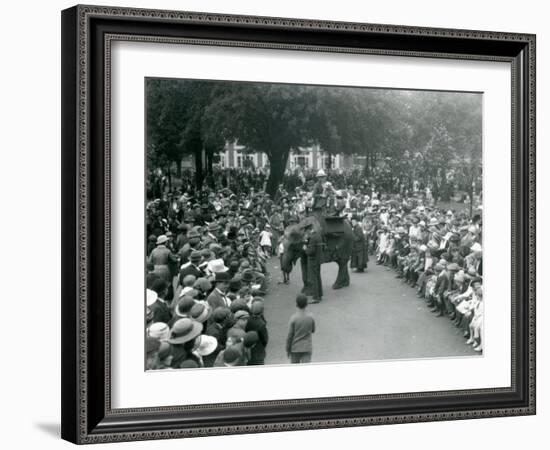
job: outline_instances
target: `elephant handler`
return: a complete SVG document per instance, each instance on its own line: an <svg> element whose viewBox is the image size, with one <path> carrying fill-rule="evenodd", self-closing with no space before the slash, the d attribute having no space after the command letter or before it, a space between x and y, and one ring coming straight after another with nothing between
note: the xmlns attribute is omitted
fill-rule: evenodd
<svg viewBox="0 0 550 450"><path fill-rule="evenodd" d="M323 294L321 276L321 268L323 252L323 241L319 230L314 227L313 224L309 224L306 228L306 238L304 248L307 260L307 286L308 284L307 294L312 296L312 300L311 303L317 303L321 302Z"/></svg>

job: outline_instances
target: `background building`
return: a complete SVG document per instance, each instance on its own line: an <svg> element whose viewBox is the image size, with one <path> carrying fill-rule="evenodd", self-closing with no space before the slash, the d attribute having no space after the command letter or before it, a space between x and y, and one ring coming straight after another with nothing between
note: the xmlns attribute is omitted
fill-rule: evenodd
<svg viewBox="0 0 550 450"><path fill-rule="evenodd" d="M344 169L351 169L355 167L363 167L364 163L364 157L352 155L346 155L342 154L330 155L322 150L318 144L310 147L300 149L300 151L292 152L289 156L286 168L291 170L300 167L307 170L317 170L321 168ZM269 167L269 161L267 155L261 152L250 153L246 151L246 147L235 143L227 143L224 152L220 154L220 166L224 168L240 168L252 167L261 169Z"/></svg>

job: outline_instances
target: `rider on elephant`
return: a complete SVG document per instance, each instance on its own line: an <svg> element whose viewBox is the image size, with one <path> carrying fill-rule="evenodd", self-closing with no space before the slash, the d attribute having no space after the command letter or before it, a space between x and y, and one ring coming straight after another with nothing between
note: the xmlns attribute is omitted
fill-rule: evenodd
<svg viewBox="0 0 550 450"><path fill-rule="evenodd" d="M322 216L327 205L326 182L327 178L326 174L323 169L319 169L316 176L317 180L313 188L313 212Z"/></svg>

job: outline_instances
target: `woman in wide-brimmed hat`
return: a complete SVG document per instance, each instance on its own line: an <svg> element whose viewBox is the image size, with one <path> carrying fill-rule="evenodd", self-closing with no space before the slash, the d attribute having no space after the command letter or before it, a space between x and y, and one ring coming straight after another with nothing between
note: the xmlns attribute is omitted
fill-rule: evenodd
<svg viewBox="0 0 550 450"><path fill-rule="evenodd" d="M198 322L189 318L181 318L173 324L168 341L172 346L172 354L173 358L171 364L171 368L179 368L182 362L188 359L195 359L198 364L201 361L192 353L195 345L195 340L200 334L202 330L202 325Z"/></svg>
<svg viewBox="0 0 550 450"><path fill-rule="evenodd" d="M218 342L216 338L212 336L204 334L202 334L196 338L195 343L194 354L199 358L202 367L213 367L217 354Z"/></svg>
<svg viewBox="0 0 550 450"><path fill-rule="evenodd" d="M189 317L199 323L203 325L202 332L206 331L206 324L211 315L212 311L211 307L206 303L195 303L191 309L189 313Z"/></svg>

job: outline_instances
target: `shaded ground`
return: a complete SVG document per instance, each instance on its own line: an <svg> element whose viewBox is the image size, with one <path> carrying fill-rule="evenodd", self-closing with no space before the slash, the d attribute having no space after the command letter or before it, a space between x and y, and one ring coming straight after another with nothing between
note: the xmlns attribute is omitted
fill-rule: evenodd
<svg viewBox="0 0 550 450"><path fill-rule="evenodd" d="M479 355L466 345L461 331L453 326L447 318L434 316L425 305L425 301L416 297L415 290L396 279L394 272L371 262L366 273L360 274L350 272L352 286L335 291L330 287L336 277L337 267L335 263L322 265L322 274L324 297L322 303L309 305L308 309L315 317L317 330L313 340L313 362L326 362L437 357ZM290 285L277 285L280 274L277 258L272 258L269 263L272 279L272 286L265 302L265 316L268 321L270 340L267 350L266 364L286 364L285 342L288 328L288 321L295 309L295 298L301 287L299 267L292 272Z"/></svg>

